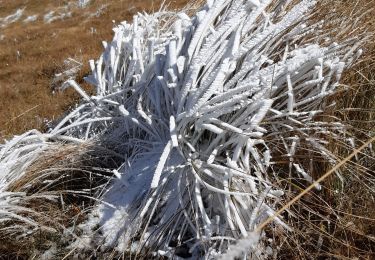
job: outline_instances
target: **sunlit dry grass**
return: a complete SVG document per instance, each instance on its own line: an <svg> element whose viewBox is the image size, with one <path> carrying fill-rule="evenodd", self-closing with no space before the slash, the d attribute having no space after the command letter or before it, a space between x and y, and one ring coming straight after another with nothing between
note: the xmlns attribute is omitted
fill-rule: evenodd
<svg viewBox="0 0 375 260"><path fill-rule="evenodd" d="M311 192L302 198L299 202L292 206L293 212L298 212L298 216L292 217L294 231L288 235L277 238L281 248L278 258L286 259L375 259L375 195L374 191L375 175L375 163L374 150L370 147L348 162L338 171L341 175L342 179L335 174L322 183L323 188L322 192ZM329 149L334 152L338 161L343 160L354 147L358 147L375 135L375 72L375 39L373 35L375 31L375 1L359 0L357 1L324 1L318 17L320 19L326 19L333 12L338 19L350 19L354 22L359 15L363 15L359 23L363 28L350 32L354 36L363 31L370 38L363 46L363 54L358 64L344 74L341 82L343 91L333 96L331 101L335 102L336 106L329 115L339 117L348 128L347 138L352 140L352 144L338 142L333 138L329 140ZM314 171L321 174L330 169L326 164L317 162L314 166ZM340 35L340 26L336 26L333 31L338 40L342 37L348 37L348 35Z"/></svg>

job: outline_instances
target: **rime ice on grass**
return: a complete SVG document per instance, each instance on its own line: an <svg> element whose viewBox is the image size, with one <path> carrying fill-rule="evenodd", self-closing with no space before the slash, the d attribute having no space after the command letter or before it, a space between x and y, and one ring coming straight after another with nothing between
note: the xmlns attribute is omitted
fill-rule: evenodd
<svg viewBox="0 0 375 260"><path fill-rule="evenodd" d="M118 251L169 257L217 257L227 251L238 238L242 244L251 240L250 254L254 257L266 252L266 245L261 242L264 234L248 238L261 222L273 214L283 200L286 187L279 183L284 177L302 178L307 182L313 182L311 164L318 155L333 163L335 159L325 147L324 135L329 134L339 138L344 128L340 123L318 121L317 116L325 110L327 97L335 93L343 69L350 65L357 54L357 47L351 48L353 41L320 45L320 25L307 22L316 2L305 0L293 5L288 1L271 1L211 0L191 18L183 13L159 12L151 15L137 14L131 24L124 22L116 27L113 42L104 43L105 50L98 60L90 62L92 73L86 80L96 87L96 95L88 96L80 86L72 80L67 82L83 96L84 102L62 120L48 134L33 134L25 141L16 140L1 146L1 167L10 167L0 180L4 190L9 179L22 177L22 169L18 169L30 155L23 156L18 150L31 146L41 150L51 140L63 140L69 142L83 142L100 139L113 144L113 150L125 157L123 165L114 172L114 179L82 228L84 233L74 246L83 241ZM280 217L275 219L275 224L290 230ZM232 251L227 254L233 255L249 253ZM302 152L305 159L299 159Z"/></svg>

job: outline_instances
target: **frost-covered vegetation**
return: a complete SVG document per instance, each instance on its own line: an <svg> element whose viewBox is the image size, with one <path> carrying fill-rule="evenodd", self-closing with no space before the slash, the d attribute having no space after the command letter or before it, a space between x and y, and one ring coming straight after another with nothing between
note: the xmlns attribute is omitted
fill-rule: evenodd
<svg viewBox="0 0 375 260"><path fill-rule="evenodd" d="M0 222L2 235L25 238L41 231L54 233L53 228L38 224L38 213L27 207L29 201L42 200L63 201L60 191L52 192L47 189L60 182L53 172L43 173L32 182L23 184L26 192L15 192L14 185L29 175L28 169L49 151L62 143L81 145L95 143L113 157L113 165L101 170L105 181L93 188L73 191L95 200L78 227L74 227L74 238L69 240L68 249L77 254L88 254L98 248L113 257L123 254L173 258L233 259L240 256L263 259L276 254L275 232L294 232L285 216L275 214L292 195L293 180L298 180L305 185L314 184L317 193L323 188L313 181L321 175L314 168L317 162L323 161L332 166L338 162L337 157L327 148L329 137L347 143L346 128L336 117L325 117L324 113L334 105L329 98L341 88L339 81L344 70L352 65L361 54L362 35L334 42L321 22L312 19L316 2L312 0L292 1L250 0L218 0L207 2L192 18L183 12L177 13L162 11L152 14L137 14L132 23L123 22L116 27L113 41L105 44L105 50L98 60L90 62L91 74L85 80L96 87L96 93L90 97L72 78L67 83L82 96L83 102L47 132L30 131L3 144L0 151ZM258 227L272 216L273 220L267 233ZM43 185L43 189L33 192L33 185ZM73 227L65 228L66 237L73 232Z"/></svg>

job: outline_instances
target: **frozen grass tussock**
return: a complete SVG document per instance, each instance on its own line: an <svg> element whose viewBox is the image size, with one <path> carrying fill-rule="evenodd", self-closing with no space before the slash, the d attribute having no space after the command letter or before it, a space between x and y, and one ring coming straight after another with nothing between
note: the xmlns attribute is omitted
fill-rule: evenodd
<svg viewBox="0 0 375 260"><path fill-rule="evenodd" d="M28 132L1 145L0 156L0 221L2 234L28 236L40 228L24 206L33 189L26 193L12 192L9 187L27 175L28 167L56 143L84 144L90 142L105 143L106 152L116 159L117 165L107 168L107 176L114 176L107 184L96 186L96 192L89 194L95 201L85 219L76 227L79 231L69 243L69 252L74 254L100 252L113 256L125 254L130 256L205 259L245 257L252 259L265 258L275 253L272 231L293 232L284 216L276 216L268 232L259 229L260 225L286 202L293 182L287 180L298 179L310 185L319 176L312 168L319 159L334 165L336 160L327 147L327 137L341 139L345 137L345 127L333 117L325 117L324 113L333 105L329 98L340 88L339 80L344 69L352 65L360 54L358 39L346 39L339 43L333 42L322 26L322 22L311 19L316 1L258 0L210 0L191 17L182 12L177 13L162 11L152 14L137 14L132 23L123 22L115 28L113 42L104 43L105 50L98 60L90 62L92 73L85 80L96 87L96 93L91 97L73 79L66 82L81 94L83 102L46 133ZM11 221L19 223L8 231ZM316 193L322 188L316 183Z"/></svg>

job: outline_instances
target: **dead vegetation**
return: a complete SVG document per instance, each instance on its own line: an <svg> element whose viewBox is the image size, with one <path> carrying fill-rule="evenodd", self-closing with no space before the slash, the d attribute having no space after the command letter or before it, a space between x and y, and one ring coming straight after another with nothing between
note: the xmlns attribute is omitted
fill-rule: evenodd
<svg viewBox="0 0 375 260"><path fill-rule="evenodd" d="M34 257L39 257L52 248L57 256L63 257L69 252L66 248L77 235L77 226L85 220L86 216L98 195L108 183L112 175L111 169L118 167L116 156L110 155L106 149L93 143L88 143L83 145L56 145L45 151L41 157L30 166L22 179L12 183L8 190L12 192L17 192L22 199L18 206L17 214L28 217L33 223L25 223L23 219L0 223L1 240L8 242L0 244L0 259L30 259ZM21 234L16 234L12 227L19 225L31 225L36 222L36 227L30 228L30 232L26 237ZM55 248L50 247L55 244Z"/></svg>
<svg viewBox="0 0 375 260"><path fill-rule="evenodd" d="M335 174L322 183L323 188L322 192L311 192L300 200L290 211L299 213L290 217L294 232L285 236L281 236L279 241L280 251L277 259L375 259L375 192L375 161L373 148L370 146L344 166ZM360 1L328 1L321 5L318 19L330 19L333 12L336 19L343 21L350 19L352 23L360 21L360 26L344 34L340 34L340 26L333 27L333 34L337 40L347 36L355 37L361 32L367 35L368 39L363 47L363 54L359 63L343 75L341 91L331 99L338 105L326 116L334 116L340 118L347 127L348 143L340 143L334 138L327 140L330 144L329 149L333 151L338 160L342 160L348 155L351 148L360 146L374 136L375 130L374 124L375 106L375 80L374 76L375 58L375 43L374 39L375 25L375 1L358 0ZM324 161L314 165L314 170L320 175L329 169ZM297 184L296 191L302 191L305 187Z"/></svg>

